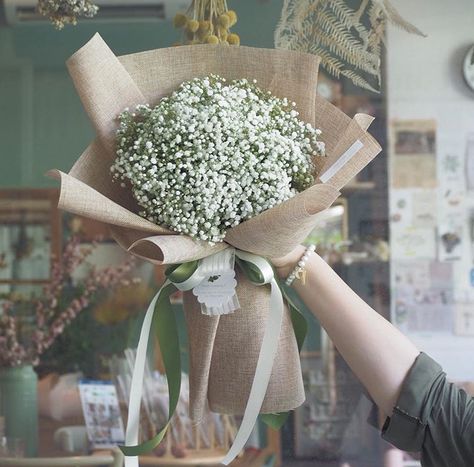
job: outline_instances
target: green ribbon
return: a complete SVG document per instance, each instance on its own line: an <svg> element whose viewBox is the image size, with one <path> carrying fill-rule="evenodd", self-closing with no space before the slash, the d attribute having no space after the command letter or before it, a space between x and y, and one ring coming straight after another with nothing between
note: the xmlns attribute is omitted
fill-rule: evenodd
<svg viewBox="0 0 474 467"><path fill-rule="evenodd" d="M290 312L290 316L299 352L301 353L302 349L308 333L308 324L306 319L299 309L296 306L287 293L285 287L279 279L278 283L285 299ZM261 414L259 418L266 425L275 430L280 430L289 418L290 412L280 412L282 413L268 414ZM274 277L278 277L276 273Z"/></svg>
<svg viewBox="0 0 474 467"><path fill-rule="evenodd" d="M159 344L167 377L169 397L169 414L167 423L154 437L147 441L135 446L120 446L121 451L127 456L136 456L151 452L163 439L168 429L172 417L176 409L179 399L181 387L181 363L178 332L176 318L170 302L170 296L178 290L173 283L167 283L161 290L155 306L152 326L158 339Z"/></svg>

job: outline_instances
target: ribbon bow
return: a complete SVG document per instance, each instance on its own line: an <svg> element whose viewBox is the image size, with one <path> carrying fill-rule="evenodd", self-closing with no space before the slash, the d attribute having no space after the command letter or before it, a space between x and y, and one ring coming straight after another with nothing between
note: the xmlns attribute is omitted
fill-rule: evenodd
<svg viewBox="0 0 474 467"><path fill-rule="evenodd" d="M120 447L125 456L125 467L138 467L138 456L152 451L164 438L178 403L181 385L181 367L179 341L176 320L170 302L170 296L178 290L188 291L200 284L205 277L200 261L194 261L169 267L166 272L166 281L152 300L148 308L142 325L133 372L131 385L125 445ZM258 286L271 285L270 308L255 374L247 404L239 430L229 451L221 462L226 466L234 460L244 447L256 422L265 397L272 371L274 359L277 351L284 310L284 306L282 289L269 262L265 258L243 251L235 250L236 262L251 282ZM167 423L153 438L138 445L139 422L142 388L149 337L153 326L159 342L167 377L169 397L169 411ZM307 332L306 320L286 296L299 349L300 351ZM288 413L262 415L262 421L274 428L279 429L287 419Z"/></svg>

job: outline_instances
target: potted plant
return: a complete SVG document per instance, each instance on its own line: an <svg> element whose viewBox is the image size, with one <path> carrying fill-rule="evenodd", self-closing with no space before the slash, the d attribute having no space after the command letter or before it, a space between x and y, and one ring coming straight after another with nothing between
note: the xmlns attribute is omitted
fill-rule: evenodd
<svg viewBox="0 0 474 467"><path fill-rule="evenodd" d="M35 456L37 452L38 426L37 393L37 375L34 368L40 363L41 357L79 314L88 308L102 291L109 290L121 285L130 283L129 275L134 265L134 260L129 258L120 264L98 270L91 265L89 273L84 279L76 280L73 275L78 266L82 265L97 246L95 241L90 248L81 247L79 238L74 236L67 241L61 257L53 261L51 280L44 288L40 296L26 298L14 293L3 297L2 310L0 316L0 410L5 419L7 436L23 439L27 456Z"/></svg>

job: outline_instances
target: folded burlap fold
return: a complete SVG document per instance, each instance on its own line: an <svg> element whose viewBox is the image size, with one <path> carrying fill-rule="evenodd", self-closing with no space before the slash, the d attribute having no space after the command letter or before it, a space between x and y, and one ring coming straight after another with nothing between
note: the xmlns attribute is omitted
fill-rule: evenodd
<svg viewBox="0 0 474 467"><path fill-rule="evenodd" d="M316 94L319 57L291 51L206 45L183 46L149 51L116 57L99 35L95 36L69 59L68 68L85 109L95 128L97 137L81 156L68 174L54 170L50 174L62 180L59 208L107 223L117 241L123 248L156 264L181 263L205 257L229 246L267 257L282 256L304 240L317 222L318 214L328 208L339 195L339 190L365 166L380 150L380 145L366 132L371 117L360 115L352 119ZM229 230L223 243L212 246L172 232L140 217L130 189L112 181L110 167L115 155L115 135L118 125L117 116L124 108L146 103L153 105L176 89L182 82L213 73L229 79L242 78L257 79L258 85L278 96L295 101L301 118L322 130L321 138L326 144L328 157L317 167L319 175L330 167L357 141L363 146L327 183L318 183L284 203ZM219 317L203 316L194 296L187 291L184 302L190 347L190 381L191 415L196 421L200 419L207 400L213 410L229 413L242 413L249 395L262 340L264 324L268 311L270 293L267 287L255 287L239 272L237 293L242 308L232 314ZM304 401L304 393L297 346L288 311L286 309L278 349L262 412L271 413L294 409Z"/></svg>

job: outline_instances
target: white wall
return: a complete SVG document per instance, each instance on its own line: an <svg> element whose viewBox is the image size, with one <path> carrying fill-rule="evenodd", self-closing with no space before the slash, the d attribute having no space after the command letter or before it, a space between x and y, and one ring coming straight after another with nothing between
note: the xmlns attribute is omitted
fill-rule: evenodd
<svg viewBox="0 0 474 467"><path fill-rule="evenodd" d="M469 305L474 311L474 288L471 284L470 275L472 267L473 247L469 238L470 228L468 215L474 204L474 193L466 191L464 175L464 161L466 150L466 141L469 134L474 134L474 94L464 83L461 72L463 58L468 48L474 44L474 0L456 0L449 2L442 0L392 0L400 13L427 34L427 39L408 34L393 27L389 27L387 45L387 92L388 120L433 119L437 121L437 168L438 186L433 192L438 226L444 222L449 213L443 198L448 190L458 190L462 197L464 243L462 259L453 263L453 279L450 285L455 293L469 296ZM455 336L450 329L443 333L419 332L408 331L413 340L442 364L453 379L474 380L474 337ZM448 179L442 161L447 154L456 155L462 163L459 180ZM396 258L392 258L392 277L396 272ZM453 313L456 306L446 307L446 313ZM392 292L395 285L392 279ZM391 190L392 200L395 193Z"/></svg>
<svg viewBox="0 0 474 467"><path fill-rule="evenodd" d="M442 0L391 0L402 14L429 36L424 38L408 34L393 27L388 27L388 45L387 49L388 69L387 77L389 114L390 118L432 118L434 114L439 120L440 130L447 136L454 137L469 129L474 131L474 93L466 87L461 74L461 66L463 55L469 46L474 45L474 2L470 0L456 0L449 2Z"/></svg>

